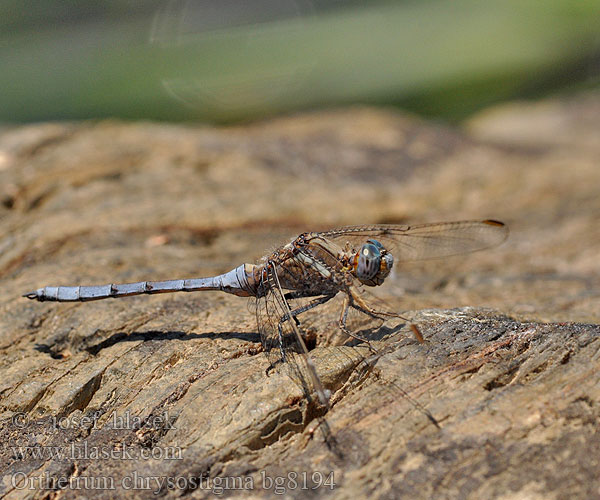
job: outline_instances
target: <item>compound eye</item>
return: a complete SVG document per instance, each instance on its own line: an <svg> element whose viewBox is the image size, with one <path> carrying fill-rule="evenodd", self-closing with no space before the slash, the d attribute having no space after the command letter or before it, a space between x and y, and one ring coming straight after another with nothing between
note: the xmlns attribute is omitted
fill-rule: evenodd
<svg viewBox="0 0 600 500"><path fill-rule="evenodd" d="M372 242L370 242L375 240L371 240L362 246L358 256L358 261L356 267L356 276L361 280L371 280L376 276L379 271L381 262L381 252L379 247Z"/></svg>
<svg viewBox="0 0 600 500"><path fill-rule="evenodd" d="M370 243L374 245L381 251L384 249L383 245L378 241L374 239L371 239L367 240L367 243Z"/></svg>

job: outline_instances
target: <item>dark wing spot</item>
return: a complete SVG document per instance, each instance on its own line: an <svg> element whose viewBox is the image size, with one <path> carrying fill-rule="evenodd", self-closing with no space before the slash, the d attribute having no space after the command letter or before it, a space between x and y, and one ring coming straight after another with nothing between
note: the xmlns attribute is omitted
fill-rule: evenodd
<svg viewBox="0 0 600 500"><path fill-rule="evenodd" d="M487 220L481 221L485 224L489 224L487 225L502 227L506 225L502 222L495 220L489 219Z"/></svg>

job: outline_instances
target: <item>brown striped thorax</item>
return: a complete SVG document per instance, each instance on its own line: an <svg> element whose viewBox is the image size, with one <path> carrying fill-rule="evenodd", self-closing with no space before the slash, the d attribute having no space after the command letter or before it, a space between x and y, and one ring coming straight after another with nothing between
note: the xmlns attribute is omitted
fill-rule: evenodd
<svg viewBox="0 0 600 500"><path fill-rule="evenodd" d="M334 292L352 285L353 277L358 279L363 284L369 286L380 286L391 271L394 261L392 254L376 239L367 239L358 250L348 243L343 247L316 233L303 233L288 244L275 251L265 263L258 267L257 272L266 276L268 266L274 266L282 288L289 290L303 290L308 293L312 290L322 292L327 291Z"/></svg>

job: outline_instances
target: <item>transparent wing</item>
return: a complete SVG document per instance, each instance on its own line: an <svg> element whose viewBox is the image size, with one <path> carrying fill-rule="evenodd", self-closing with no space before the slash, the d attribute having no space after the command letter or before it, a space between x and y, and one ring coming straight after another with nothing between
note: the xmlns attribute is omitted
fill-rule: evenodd
<svg viewBox="0 0 600 500"><path fill-rule="evenodd" d="M274 294L267 290L264 294L256 299L256 310L257 324L261 339L262 346L265 353L271 366L275 367L279 364L283 362L278 335L278 323L280 315Z"/></svg>
<svg viewBox="0 0 600 500"><path fill-rule="evenodd" d="M418 260L439 258L471 252L495 246L504 241L508 234L508 228L504 223L493 220L467 221L436 223L417 225L371 225L347 226L319 233L323 237L333 241L343 247L347 243L356 250L368 239L372 238L379 241L400 261Z"/></svg>
<svg viewBox="0 0 600 500"><path fill-rule="evenodd" d="M291 377L304 391L309 398L315 392L322 405L329 406L329 393L324 388L319 378L305 343L301 328L292 315L293 306L287 301L279 283L275 264L266 266L266 278L262 286L263 294L257 300L256 312L257 316L257 322L264 350L272 366L283 363L287 365Z"/></svg>

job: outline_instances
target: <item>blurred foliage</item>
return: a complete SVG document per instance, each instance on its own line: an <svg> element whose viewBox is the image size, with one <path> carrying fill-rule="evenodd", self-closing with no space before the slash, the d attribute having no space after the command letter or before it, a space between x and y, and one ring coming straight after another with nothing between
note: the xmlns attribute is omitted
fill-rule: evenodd
<svg viewBox="0 0 600 500"><path fill-rule="evenodd" d="M382 1L369 3L337 0L261 0L242 3L231 0L106 0L102 1L6 0L0 5L0 120L10 122L105 117L181 120L230 121L249 119L292 110L352 103L371 103L400 106L416 112L449 120L458 120L489 104L506 99L540 96L552 92L599 85L600 79L600 0L544 0L485 2L474 0Z"/></svg>

